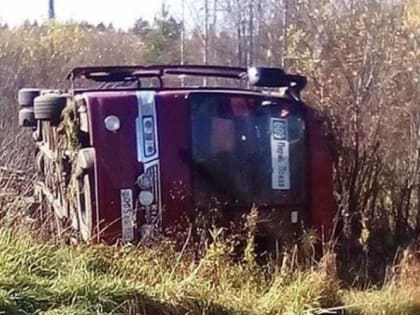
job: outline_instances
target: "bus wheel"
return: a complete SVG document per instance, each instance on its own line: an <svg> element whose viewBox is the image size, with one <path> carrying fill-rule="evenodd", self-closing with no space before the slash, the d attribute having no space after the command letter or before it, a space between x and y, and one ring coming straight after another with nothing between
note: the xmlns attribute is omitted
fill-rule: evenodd
<svg viewBox="0 0 420 315"><path fill-rule="evenodd" d="M92 197L91 180L89 174L85 174L78 180L77 189L77 211L78 227L81 239L86 242L91 241L92 237L92 230L93 226L92 219L93 215L92 206Z"/></svg>

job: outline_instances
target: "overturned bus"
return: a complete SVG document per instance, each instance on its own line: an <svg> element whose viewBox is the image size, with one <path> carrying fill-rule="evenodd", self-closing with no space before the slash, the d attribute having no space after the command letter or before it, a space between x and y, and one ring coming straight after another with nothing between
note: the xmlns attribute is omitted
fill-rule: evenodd
<svg viewBox="0 0 420 315"><path fill-rule="evenodd" d="M332 155L328 141L328 132L324 116L301 100L300 94L306 84L306 77L289 74L278 68L249 68L195 65L158 65L150 66L81 67L72 70L68 76L71 88L63 90L25 88L19 91L19 124L31 130L37 147L35 159L39 177L35 185L36 197L49 207L62 225L68 224L83 241L114 243L118 241L133 242L176 228L186 228L198 211L203 213L217 207L229 220L255 207L271 221L272 228L292 233L301 227L314 228L320 233L329 234L335 212L332 173Z"/></svg>

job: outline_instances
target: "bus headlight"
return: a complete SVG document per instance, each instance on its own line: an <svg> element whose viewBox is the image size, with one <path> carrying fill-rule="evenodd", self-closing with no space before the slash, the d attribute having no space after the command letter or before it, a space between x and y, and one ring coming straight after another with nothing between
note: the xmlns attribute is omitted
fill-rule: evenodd
<svg viewBox="0 0 420 315"><path fill-rule="evenodd" d="M121 125L120 123L120 119L116 116L112 115L108 116L104 119L105 128L109 131L114 132L115 132L119 130Z"/></svg>

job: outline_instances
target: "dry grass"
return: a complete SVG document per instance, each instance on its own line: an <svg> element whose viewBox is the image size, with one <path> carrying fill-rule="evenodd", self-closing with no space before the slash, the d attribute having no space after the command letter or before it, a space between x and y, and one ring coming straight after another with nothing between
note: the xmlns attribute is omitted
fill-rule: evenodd
<svg viewBox="0 0 420 315"><path fill-rule="evenodd" d="M230 247L222 241L216 241L209 246L203 258L194 262L186 252L181 258L168 242L152 248L138 248L130 247L118 248L101 246L89 247L63 247L38 242L26 234L17 235L13 230L1 229L0 237L0 310L10 314L36 313L43 310L47 314L92 314L118 312L126 313L135 311L145 314L302 314L309 309L334 305L340 301L338 282L334 279L329 279L323 275L322 270L315 269L311 271L295 270L284 274L280 272L269 274L261 267L250 268L246 263L233 263L230 258Z"/></svg>
<svg viewBox="0 0 420 315"><path fill-rule="evenodd" d="M354 314L371 315L420 314L420 259L417 253L406 250L399 264L393 267L393 274L389 280L380 288L371 288L364 290L353 290L347 291L344 300L347 305L357 305L353 308Z"/></svg>
<svg viewBox="0 0 420 315"><path fill-rule="evenodd" d="M247 261L232 262L230 245L219 239L209 245L202 259L194 260L188 250L181 254L168 242L145 248L130 247L82 246L65 247L38 241L29 234L2 227L0 235L0 310L8 314L136 314L314 314L321 309L337 306L348 308L349 314L372 315L381 314L420 314L420 284L418 276L420 262L411 256L410 262L403 260L395 276L381 288L370 288L365 290L341 289L339 280L334 276L335 258L334 253L327 253L318 265L304 268L299 266L293 269L251 265Z"/></svg>

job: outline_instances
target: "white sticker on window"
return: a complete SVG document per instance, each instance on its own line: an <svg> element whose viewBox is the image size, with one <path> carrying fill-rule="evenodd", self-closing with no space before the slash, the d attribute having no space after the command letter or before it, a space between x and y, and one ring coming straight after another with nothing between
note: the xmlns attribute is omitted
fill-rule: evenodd
<svg viewBox="0 0 420 315"><path fill-rule="evenodd" d="M290 177L289 154L288 129L287 120L285 119L271 118L271 145L272 167L273 172L272 175L272 189L281 190L286 190L290 189Z"/></svg>
<svg viewBox="0 0 420 315"><path fill-rule="evenodd" d="M121 199L121 212L122 234L122 238L124 242L131 242L134 238L134 215L133 198L133 194L131 189L121 189L120 193Z"/></svg>

